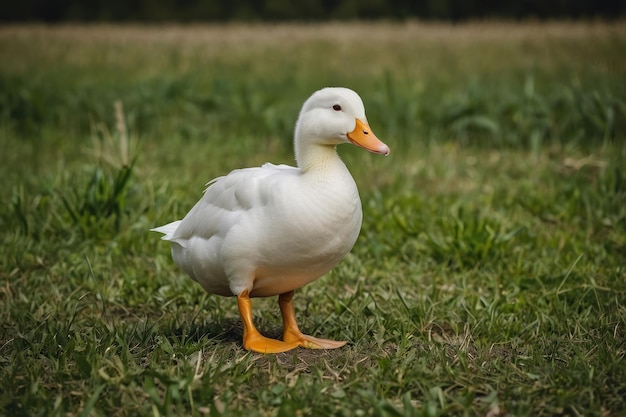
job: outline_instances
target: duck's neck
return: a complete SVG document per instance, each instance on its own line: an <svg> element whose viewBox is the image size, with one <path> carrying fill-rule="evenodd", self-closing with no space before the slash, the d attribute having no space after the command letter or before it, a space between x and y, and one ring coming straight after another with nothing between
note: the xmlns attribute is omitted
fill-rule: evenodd
<svg viewBox="0 0 626 417"><path fill-rule="evenodd" d="M298 166L304 174L314 174L323 175L326 173L330 174L338 169L347 171L345 166L337 154L335 145L324 145L312 143L300 144L296 143L295 150L296 161Z"/></svg>

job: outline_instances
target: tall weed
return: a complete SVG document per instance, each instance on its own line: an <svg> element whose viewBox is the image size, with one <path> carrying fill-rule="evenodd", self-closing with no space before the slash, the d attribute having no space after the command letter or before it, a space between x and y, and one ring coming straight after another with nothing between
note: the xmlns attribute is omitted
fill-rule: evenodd
<svg viewBox="0 0 626 417"><path fill-rule="evenodd" d="M100 236L104 233L119 230L123 218L127 211L127 197L132 181L136 158L131 156L129 137L121 101L116 101L114 106L116 123L114 133L110 134L105 125L96 125L93 130L94 150L96 162L85 167L85 176L74 177L70 179L70 184L58 189L64 207L73 225L79 228L84 237L95 237Z"/></svg>

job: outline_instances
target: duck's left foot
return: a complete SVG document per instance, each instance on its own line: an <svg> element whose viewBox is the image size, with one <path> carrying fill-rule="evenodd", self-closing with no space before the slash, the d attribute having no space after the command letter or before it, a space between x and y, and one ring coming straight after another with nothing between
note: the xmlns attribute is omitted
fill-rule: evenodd
<svg viewBox="0 0 626 417"><path fill-rule="evenodd" d="M289 344L296 343L301 347L309 349L333 349L343 347L347 342L345 341L338 341L316 338L302 333L298 327L295 318L295 313L292 299L293 299L294 292L290 291L279 296L279 304L283 319L283 341Z"/></svg>
<svg viewBox="0 0 626 417"><path fill-rule="evenodd" d="M339 348L346 345L347 341L337 341L325 339L316 338L312 336L306 335L298 331L290 331L285 332L283 336L283 341L289 344L296 343L301 347L309 349L332 349Z"/></svg>
<svg viewBox="0 0 626 417"><path fill-rule="evenodd" d="M244 335L243 345L246 350L267 354L280 353L288 351L300 346L300 344L296 342L289 342L276 340L265 337L257 332L251 333L247 332Z"/></svg>

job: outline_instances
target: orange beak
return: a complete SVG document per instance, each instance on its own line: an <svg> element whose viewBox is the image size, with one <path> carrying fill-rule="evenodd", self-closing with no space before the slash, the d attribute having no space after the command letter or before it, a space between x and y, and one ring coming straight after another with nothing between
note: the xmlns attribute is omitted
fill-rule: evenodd
<svg viewBox="0 0 626 417"><path fill-rule="evenodd" d="M381 154L386 156L389 155L390 151L389 147L377 138L375 134L371 130L367 124L356 118L356 125L353 131L347 134L348 139L354 144L374 153Z"/></svg>

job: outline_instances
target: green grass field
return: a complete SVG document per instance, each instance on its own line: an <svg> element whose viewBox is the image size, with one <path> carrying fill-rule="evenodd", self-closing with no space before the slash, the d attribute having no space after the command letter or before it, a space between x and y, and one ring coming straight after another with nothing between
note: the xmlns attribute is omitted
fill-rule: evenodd
<svg viewBox="0 0 626 417"><path fill-rule="evenodd" d="M252 26L10 26L0 27L0 223L0 409L5 416L450 416L617 416L626 414L626 23L490 23L456 25L401 23ZM362 95L371 127L393 150L387 159L344 144L339 151L359 185L366 220L353 252L327 276L296 292L296 312L303 332L350 342L335 351L293 351L275 356L245 352L235 299L208 295L172 263L168 245L148 229L182 217L200 197L206 181L236 168L270 162L293 164L292 131L301 103L314 91L326 85L350 86ZM281 323L275 299L255 299L257 327L270 336L280 336Z"/></svg>

